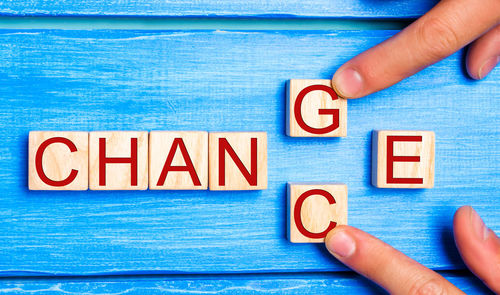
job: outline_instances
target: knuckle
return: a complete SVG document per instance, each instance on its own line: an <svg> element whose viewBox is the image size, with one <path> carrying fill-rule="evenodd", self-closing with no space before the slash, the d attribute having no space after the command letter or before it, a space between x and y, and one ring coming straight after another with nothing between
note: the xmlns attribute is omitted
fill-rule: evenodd
<svg viewBox="0 0 500 295"><path fill-rule="evenodd" d="M431 279L424 282L425 283L419 282L417 282L410 288L409 295L446 295L447 293L445 288L440 283L437 279Z"/></svg>
<svg viewBox="0 0 500 295"><path fill-rule="evenodd" d="M427 56L433 59L442 59L458 49L460 46L460 40L451 21L444 18L439 18L433 17L422 21L416 25L416 36L418 43L426 52Z"/></svg>

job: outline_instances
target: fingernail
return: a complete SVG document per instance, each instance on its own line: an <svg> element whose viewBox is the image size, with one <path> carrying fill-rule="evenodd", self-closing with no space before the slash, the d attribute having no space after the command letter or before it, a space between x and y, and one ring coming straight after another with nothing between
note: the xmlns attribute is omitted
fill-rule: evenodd
<svg viewBox="0 0 500 295"><path fill-rule="evenodd" d="M342 97L347 98L353 98L359 96L363 89L363 80L361 75L355 69L351 68L346 68L340 72L336 73L332 79L332 86L337 93Z"/></svg>
<svg viewBox="0 0 500 295"><path fill-rule="evenodd" d="M479 69L479 79L483 79L489 73L494 69L500 60L500 56L495 56L486 60L483 64Z"/></svg>
<svg viewBox="0 0 500 295"><path fill-rule="evenodd" d="M481 218L476 211L472 208L470 210L470 217L473 230L477 238L481 240L486 240L490 231L488 229Z"/></svg>
<svg viewBox="0 0 500 295"><path fill-rule="evenodd" d="M346 258L350 257L355 251L356 247L355 242L350 236L343 231L339 231L328 236L325 244L330 253L334 255L339 257Z"/></svg>

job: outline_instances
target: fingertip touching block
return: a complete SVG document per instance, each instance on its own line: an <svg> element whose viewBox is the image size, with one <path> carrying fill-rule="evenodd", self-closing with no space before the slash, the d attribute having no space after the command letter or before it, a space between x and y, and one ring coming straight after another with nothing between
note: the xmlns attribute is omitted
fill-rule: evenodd
<svg viewBox="0 0 500 295"><path fill-rule="evenodd" d="M260 190L267 189L267 132L215 132L209 134L209 186L210 190Z"/></svg>
<svg viewBox="0 0 500 295"><path fill-rule="evenodd" d="M208 132L202 131L151 131L149 137L149 188L153 190L203 190L208 188Z"/></svg>
<svg viewBox="0 0 500 295"><path fill-rule="evenodd" d="M90 132L89 141L89 185L91 190L146 190L148 187L148 132L128 131L110 131L108 132Z"/></svg>
<svg viewBox="0 0 500 295"><path fill-rule="evenodd" d="M381 188L432 188L434 185L435 147L435 134L431 131L412 131L374 130L372 136L372 185Z"/></svg>
<svg viewBox="0 0 500 295"><path fill-rule="evenodd" d="M339 97L335 92L331 86L331 81L323 79L316 80L304 79L293 79L288 81L287 86L286 125L286 132L288 136L295 137L345 137L347 134L347 100Z"/></svg>
<svg viewBox="0 0 500 295"><path fill-rule="evenodd" d="M328 232L338 225L347 225L347 205L347 185L340 183L288 183L287 188L287 235L290 242L295 243L322 243Z"/></svg>
<svg viewBox="0 0 500 295"><path fill-rule="evenodd" d="M88 148L89 132L43 131L33 131L29 133L29 162L28 185L30 190L88 190Z"/></svg>

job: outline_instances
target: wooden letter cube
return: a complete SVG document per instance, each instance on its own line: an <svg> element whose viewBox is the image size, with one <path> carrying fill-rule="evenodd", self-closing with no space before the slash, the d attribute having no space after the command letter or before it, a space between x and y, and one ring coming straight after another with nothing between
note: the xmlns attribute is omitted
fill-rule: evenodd
<svg viewBox="0 0 500 295"><path fill-rule="evenodd" d="M89 141L89 184L91 190L146 190L148 186L148 132L122 131L108 132L90 132Z"/></svg>
<svg viewBox="0 0 500 295"><path fill-rule="evenodd" d="M330 80L315 80L293 79L288 81L287 90L287 98L286 123L288 136L297 137L345 137L347 134L347 99L339 98L332 88Z"/></svg>
<svg viewBox="0 0 500 295"><path fill-rule="evenodd" d="M382 130L380 131L374 131L372 135L372 184L377 187L382 188L432 188L434 184L435 135L432 131L400 131Z"/></svg>
<svg viewBox="0 0 500 295"><path fill-rule="evenodd" d="M262 190L267 188L267 134L264 132L216 132L209 134L209 184L210 190Z"/></svg>
<svg viewBox="0 0 500 295"><path fill-rule="evenodd" d="M29 133L29 170L28 181L30 190L88 190L88 144L89 136L88 132L41 131L34 131Z"/></svg>
<svg viewBox="0 0 500 295"><path fill-rule="evenodd" d="M328 232L337 225L347 225L347 185L339 183L288 183L287 190L287 229L288 239L293 243L322 243Z"/></svg>
<svg viewBox="0 0 500 295"><path fill-rule="evenodd" d="M203 190L208 188L208 133L201 131L151 131L149 139L149 188L153 190Z"/></svg>

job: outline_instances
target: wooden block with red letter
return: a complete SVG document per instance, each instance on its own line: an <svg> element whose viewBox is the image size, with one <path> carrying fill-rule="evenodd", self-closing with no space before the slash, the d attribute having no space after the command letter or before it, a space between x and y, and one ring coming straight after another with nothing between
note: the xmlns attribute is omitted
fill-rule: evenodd
<svg viewBox="0 0 500 295"><path fill-rule="evenodd" d="M149 188L155 190L200 190L207 189L208 185L208 133L203 131L151 131L149 139Z"/></svg>
<svg viewBox="0 0 500 295"><path fill-rule="evenodd" d="M287 232L288 238L292 243L322 243L328 232L337 225L343 225L347 224L347 185L340 183L288 183L287 188L287 222L288 228Z"/></svg>
<svg viewBox="0 0 500 295"><path fill-rule="evenodd" d="M382 188L432 188L434 184L435 139L434 132L428 131L401 131L384 130L380 131L374 131L372 135L372 184L377 187Z"/></svg>
<svg viewBox="0 0 500 295"><path fill-rule="evenodd" d="M287 90L286 131L288 136L297 137L345 137L347 134L347 100L338 97L334 90L332 89L330 80L317 80L293 79L288 81Z"/></svg>
<svg viewBox="0 0 500 295"><path fill-rule="evenodd" d="M91 190L146 190L148 186L148 132L124 131L111 131L109 132L90 132L89 141L89 185Z"/></svg>
<svg viewBox="0 0 500 295"><path fill-rule="evenodd" d="M88 132L41 131L33 131L29 133L29 171L28 181L30 190L88 190L88 144L89 136Z"/></svg>
<svg viewBox="0 0 500 295"><path fill-rule="evenodd" d="M267 134L264 132L215 132L209 134L209 184L210 190L260 190L267 189Z"/></svg>

